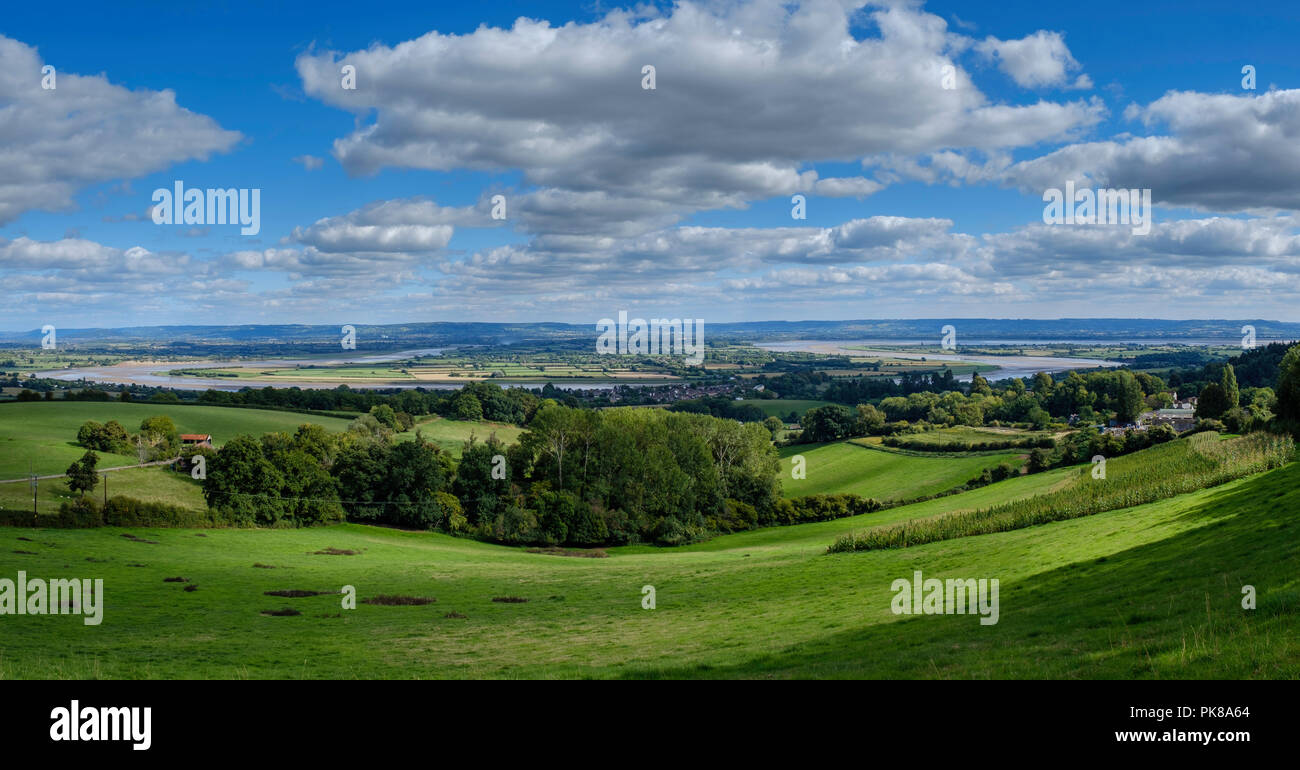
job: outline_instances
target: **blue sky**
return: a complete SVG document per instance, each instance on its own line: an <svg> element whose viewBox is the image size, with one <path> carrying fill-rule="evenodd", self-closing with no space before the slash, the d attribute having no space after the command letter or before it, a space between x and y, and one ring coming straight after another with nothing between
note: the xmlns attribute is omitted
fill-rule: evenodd
<svg viewBox="0 0 1300 770"><path fill-rule="evenodd" d="M1300 99L1296 12L1264 5L1193 3L1091 3L1067 14L1050 3L710 3L627 6L603 3L384 4L324 3L293 6L140 4L125 11L74 2L54 14L30 4L7 9L0 30L0 328L123 326L165 323L312 323L456 320L593 322L624 309L718 320L955 316L998 317L1117 316L1299 320ZM1044 225L1042 191L1068 182L1151 190L1156 202L1153 231L1140 237L1121 225ZM261 189L261 232L251 237L228 225L157 225L147 218L152 192L180 180L188 187ZM505 195L508 216L497 222L487 214L492 194ZM357 90L340 88L339 65L358 66ZM641 62L657 66L655 91L641 89ZM58 71L54 90L39 87L44 63ZM795 193L807 199L807 219L790 218ZM953 65L957 87L939 86L939 67ZM1256 89L1243 89L1241 67L1256 67Z"/></svg>

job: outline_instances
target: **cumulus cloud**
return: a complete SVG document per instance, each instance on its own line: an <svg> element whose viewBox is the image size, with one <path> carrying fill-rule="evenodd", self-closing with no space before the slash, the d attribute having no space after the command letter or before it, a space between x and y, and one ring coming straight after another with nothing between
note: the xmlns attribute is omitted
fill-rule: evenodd
<svg viewBox="0 0 1300 770"><path fill-rule="evenodd" d="M1008 232L977 234L955 231L950 219L871 216L828 227L729 228L676 226L628 238L581 234L544 234L523 243L483 249L461 257L446 252L432 259L415 253L326 251L312 245L237 251L209 260L139 248L117 249L85 239L0 241L0 264L10 297L45 314L137 312L150 307L163 314L198 308L247 318L335 320L340 313L361 312L395 321L457 309L449 318L489 315L494 318L578 320L595 308L672 306L701 318L769 318L795 312L805 317L917 314L917 303L941 303L945 310L987 316L1039 307L1042 315L1095 315L1099 301L1109 308L1152 306L1169 316L1235 315L1279 312L1293 303L1295 276L1300 273L1300 216L1216 217L1155 222L1149 235L1138 236L1125 226L1028 225ZM359 210L369 222L406 221L405 210L456 221L463 213L421 200L379 203ZM267 284L268 274L284 279Z"/></svg>
<svg viewBox="0 0 1300 770"><path fill-rule="evenodd" d="M862 38L849 31L861 3L809 2L794 5L764 0L745 4L680 3L664 14L614 11L592 23L552 24L523 18L507 29L483 27L463 36L431 32L407 42L352 52L308 51L296 60L306 94L359 115L359 128L334 142L333 154L351 175L373 174L382 168L520 170L527 185L572 196L601 196L611 209L625 208L619 201L637 202L612 228L647 232L695 210L745 207L749 201L802 192L863 198L882 188L880 182L864 178L821 179L809 163L858 160L877 153L922 153L953 147L1010 148L1071 137L1100 120L1105 108L1096 100L1015 105L993 103L977 90L953 59L973 42L949 31L944 19L905 5L870 9L862 18L874 33ZM340 66L356 66L356 89L341 88ZM946 91L941 85L946 67L954 67L960 87ZM656 89L642 89L644 65L656 67ZM601 220L589 218L575 230L595 232Z"/></svg>
<svg viewBox="0 0 1300 770"><path fill-rule="evenodd" d="M990 36L976 45L975 50L984 56L995 61L1000 69L1021 86L1030 88L1069 85L1074 88L1092 88L1092 83L1086 74L1079 74L1070 85L1068 78L1070 72L1078 70L1080 66L1068 49L1061 33L1041 30L1018 40L1001 40Z"/></svg>
<svg viewBox="0 0 1300 770"><path fill-rule="evenodd" d="M457 223L488 227L491 222L489 204L466 207L444 207L424 198L410 198L375 202L343 216L323 218L308 227L295 227L290 239L325 252L381 252L398 253L431 252L447 247Z"/></svg>
<svg viewBox="0 0 1300 770"><path fill-rule="evenodd" d="M295 230L295 238L326 252L418 252L438 250L446 246L452 236L453 228L447 225L428 226L424 225L360 225L344 222L327 223L323 220L305 231Z"/></svg>
<svg viewBox="0 0 1300 770"><path fill-rule="evenodd" d="M1253 219L1219 218L1157 222L1148 236L1135 235L1128 226L1050 226L1036 223L1005 233L972 234L953 231L950 219L877 217L849 221L834 227L730 228L679 227L628 239L544 235L527 243L486 250L461 260L446 259L437 268L451 278L436 289L449 298L525 297L532 307L563 307L563 302L650 298L655 294L716 309L764 306L826 308L838 301L883 300L903 309L900 298L947 297L1027 305L1053 298L1095 302L1101 295L1116 308L1135 302L1168 302L1190 298L1222 305L1278 302L1300 267L1300 220L1289 216Z"/></svg>
<svg viewBox="0 0 1300 770"><path fill-rule="evenodd" d="M1131 106L1125 115L1149 128L1167 133L1125 139L1071 144L1043 156L1011 165L1004 173L1007 181L1029 191L1061 186L1067 180L1100 186L1151 189L1154 201L1163 205L1192 207L1207 211L1265 213L1271 210L1300 210L1300 95L1300 90L1280 90L1242 96L1179 91L1169 93L1145 107Z"/></svg>
<svg viewBox="0 0 1300 770"><path fill-rule="evenodd" d="M214 153L227 151L241 138L238 132L225 130L209 117L178 107L173 91L130 90L110 83L104 75L84 76L57 71L53 89L42 89L42 61L34 48L0 34L0 225L8 224L28 210L64 210L73 206L72 195L86 185L117 179L130 179L191 159L205 160Z"/></svg>

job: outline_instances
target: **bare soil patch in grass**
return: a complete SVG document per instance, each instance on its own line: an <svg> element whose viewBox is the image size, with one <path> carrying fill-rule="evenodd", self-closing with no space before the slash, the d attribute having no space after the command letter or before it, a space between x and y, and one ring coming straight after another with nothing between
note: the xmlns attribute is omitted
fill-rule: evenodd
<svg viewBox="0 0 1300 770"><path fill-rule="evenodd" d="M361 600L364 604L388 606L420 606L430 604L436 602L436 599L431 597L419 597L395 595L376 595L378 596L366 598Z"/></svg>
<svg viewBox="0 0 1300 770"><path fill-rule="evenodd" d="M526 549L528 553L583 558L608 558L607 552L602 549L568 549L552 546L550 547L534 547Z"/></svg>

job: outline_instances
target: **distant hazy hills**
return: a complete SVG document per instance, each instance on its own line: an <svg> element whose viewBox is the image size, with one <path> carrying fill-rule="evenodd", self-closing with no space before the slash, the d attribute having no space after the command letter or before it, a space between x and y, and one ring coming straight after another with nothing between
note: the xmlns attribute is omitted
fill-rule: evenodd
<svg viewBox="0 0 1300 770"><path fill-rule="evenodd" d="M1258 340L1300 339L1300 323L1263 320L1055 319L953 319L949 318L829 321L762 321L731 323L705 323L705 342L737 340L824 339L940 340L942 327L949 324L957 328L958 340L1050 341L1055 340L1141 340L1242 339L1242 326L1253 326ZM472 323L440 322L379 325L355 324L356 334L370 348L452 345L490 345L574 341L596 337L595 321L590 324L540 323ZM145 326L108 329L57 329L59 343L228 343L261 344L294 343L314 344L338 342L341 325L319 325ZM38 345L42 336L39 329L0 333L0 343Z"/></svg>

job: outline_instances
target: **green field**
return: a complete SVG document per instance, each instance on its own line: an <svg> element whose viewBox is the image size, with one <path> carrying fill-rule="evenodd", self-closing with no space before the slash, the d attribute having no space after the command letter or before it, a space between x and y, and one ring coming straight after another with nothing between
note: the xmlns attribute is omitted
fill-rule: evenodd
<svg viewBox="0 0 1300 770"><path fill-rule="evenodd" d="M1202 432L1107 461L1104 477L1094 476L1096 469L1088 464L1074 468L1064 483L1047 494L1009 502L982 510L906 522L902 524L875 528L840 538L831 549L836 552L902 547L1044 524L1156 501L1210 487L1280 467L1294 459L1295 447L1292 438L1262 432L1230 437L1211 432Z"/></svg>
<svg viewBox="0 0 1300 770"><path fill-rule="evenodd" d="M977 455L931 457L891 451L846 441L823 444L794 445L781 448L783 489L786 496L795 497L816 494L850 493L883 501L908 499L935 494L960 486L987 468L1006 462L1018 466L1024 462L1018 452L982 453ZM805 460L806 479L791 479L792 459L796 455L802 455Z"/></svg>
<svg viewBox="0 0 1300 770"><path fill-rule="evenodd" d="M237 434L261 435L272 431L294 431L302 423L314 423L333 431L345 431L351 419L269 410L139 403L58 401L0 405L0 480L27 477L30 460L37 475L62 474L72 462L80 458L86 450L75 443L77 431L87 419L103 423L115 419L132 433L146 417L163 414L170 416L181 433L209 433L218 447ZM493 433L508 445L515 442L524 429L504 423L455 421L426 416L418 426L424 438L459 458L464 443L473 435L484 441ZM115 471L109 494L122 494L143 499L167 499L150 488L164 482L153 482L154 476L174 475L162 469L143 469L134 472L142 475L119 478L125 471ZM0 484L0 507L32 508L31 490L24 484ZM59 479L42 481L37 500L43 510L66 500L67 489ZM100 469L137 463L136 455L101 453ZM174 502L188 506L194 495L181 493ZM399 440L413 440L414 430L398 435Z"/></svg>
<svg viewBox="0 0 1300 770"><path fill-rule="evenodd" d="M464 443L473 436L480 442L485 441L493 434L507 445L515 443L525 429L509 424L486 421L476 422L450 420L439 417L426 417L416 424L424 440L437 445L457 458L461 455ZM415 436L415 429L399 435L399 440L413 440Z"/></svg>
<svg viewBox="0 0 1300 770"><path fill-rule="evenodd" d="M832 402L816 400L788 399L748 399L740 403L747 406L757 406L768 416L775 416L785 419L791 411L801 415L810 409L833 404Z"/></svg>
<svg viewBox="0 0 1300 770"><path fill-rule="evenodd" d="M164 502L194 510L206 510L200 483L184 473L176 472L165 466L125 469L108 474L108 495L113 496L124 496L151 502ZM56 514L61 504L76 499L66 486L65 479L49 479L38 482L37 504L40 514ZM33 511L33 496L29 483L24 482L0 484L0 509ZM104 492L103 480L89 496L102 501Z"/></svg>
<svg viewBox="0 0 1300 770"><path fill-rule="evenodd" d="M146 417L157 415L170 415L180 433L209 433L217 447L241 432L256 435L277 431L293 431L302 423L314 423L333 431L346 430L349 419L268 410L141 403L58 401L0 404L0 480L28 475L30 461L38 475L62 473L86 451L76 444L77 431L87 419L102 422L117 420L130 432L135 432ZM101 457L100 467L134 464L135 455L105 455Z"/></svg>
<svg viewBox="0 0 1300 770"><path fill-rule="evenodd" d="M1077 466L1017 477L969 491L853 518L748 531L670 550L644 545L605 549L608 558L570 558L435 534L349 524L303 530L119 528L80 530L0 528L0 577L103 578L104 624L86 627L78 616L5 616L0 678L640 678L673 677L1092 678L1297 678L1300 670L1300 541L1292 531L1300 504L1300 463L1147 504L1018 529L892 549L828 555L838 536L908 521L981 510L1015 501L1056 500L1087 470ZM990 465L1021 458L1017 452L931 457L840 442L781 449L786 495L849 491L884 501L951 490ZM39 453L82 452L69 443L81 421L117 419L132 429L149 414L169 413L183 430L229 436L289 429L306 420L342 430L348 420L269 411L142 404L44 402L0 409L0 447L46 435ZM893 615L891 583L916 571L928 577L1000 579L1000 621L988 627L969 615ZM200 487L184 475L149 467L112 473L109 493L202 508ZM517 440L518 427L431 418L420 425L425 437L456 453L470 434ZM340 591L349 584L362 600L379 595L436 598L425 606L341 605L338 593L299 598L266 596L274 590ZM1131 467L1169 476L1158 461L1188 441L1117 458L1110 471L1119 483ZM30 488L24 483L0 485L0 506L30 509ZM61 479L41 482L41 505L49 510L68 498ZM788 479L793 454L807 459L807 481ZM1258 590L1258 610L1241 609L1242 585ZM642 609L642 586L655 586L657 608ZM262 614L287 607L302 614L279 617ZM495 603L493 597L520 597L527 602ZM317 554L330 548L356 552L351 555Z"/></svg>
<svg viewBox="0 0 1300 770"><path fill-rule="evenodd" d="M1006 428L982 428L963 426L956 426L921 432L901 434L897 438L920 444L941 444L961 441L974 443L980 442L1012 441L1054 436L1053 431L1037 431Z"/></svg>
<svg viewBox="0 0 1300 770"><path fill-rule="evenodd" d="M610 559L564 558L430 534L349 525L307 530L134 530L128 533L155 543L128 540L120 530L0 530L0 575L104 578L104 624L84 627L79 616L7 616L0 676L69 678L638 677L1178 678L1223 677L1295 678L1300 675L1300 542L1291 531L1300 501L1300 464L1157 503L1026 529L890 551L825 555L834 530L862 523L838 521L743 533L685 549L610 548ZM917 569L929 577L997 577L1000 581L1000 623L988 627L964 615L903 616L890 613L891 582ZM336 590L355 585L359 599L385 593L436 598L434 605L341 607L337 594L293 599L263 595L272 589ZM966 494L1006 496L1042 480L1024 476ZM861 517L881 522L917 515L907 507ZM1241 585L1256 586L1259 609L1242 610ZM641 609L644 585L656 587L656 610ZM272 617L260 613L289 605L302 611L297 617ZM327 546L358 551L354 556L314 554ZM174 576L187 577L198 590L162 580ZM527 598L527 603L494 603L503 595ZM960 505L964 495L923 504Z"/></svg>

